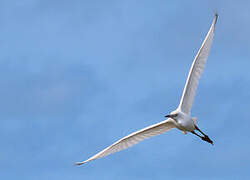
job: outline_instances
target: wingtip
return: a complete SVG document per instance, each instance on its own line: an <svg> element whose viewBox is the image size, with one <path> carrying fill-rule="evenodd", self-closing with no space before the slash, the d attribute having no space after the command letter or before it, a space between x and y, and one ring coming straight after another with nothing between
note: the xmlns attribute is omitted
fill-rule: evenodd
<svg viewBox="0 0 250 180"><path fill-rule="evenodd" d="M218 17L218 13L219 12L215 11L215 17Z"/></svg>
<svg viewBox="0 0 250 180"><path fill-rule="evenodd" d="M74 163L75 166L79 166L86 163L86 161L81 161L83 162L78 162Z"/></svg>
<svg viewBox="0 0 250 180"><path fill-rule="evenodd" d="M218 13L216 12L215 11L214 20L214 24L218 23L217 22L218 17Z"/></svg>

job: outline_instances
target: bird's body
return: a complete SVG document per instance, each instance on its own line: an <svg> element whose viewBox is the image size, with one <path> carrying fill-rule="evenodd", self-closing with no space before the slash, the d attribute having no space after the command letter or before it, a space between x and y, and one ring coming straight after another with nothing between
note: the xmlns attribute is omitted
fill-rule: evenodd
<svg viewBox="0 0 250 180"><path fill-rule="evenodd" d="M189 115L179 110L177 110L171 113L172 114L178 114L176 115L178 116L174 117L174 121L177 123L175 124L176 128L177 128L185 133L188 132L194 131L195 129L195 123L192 117Z"/></svg>
<svg viewBox="0 0 250 180"><path fill-rule="evenodd" d="M76 165L80 165L85 163L108 155L122 150L127 148L138 143L143 140L166 132L171 129L176 128L180 130L185 134L188 132L192 133L211 144L213 144L212 140L198 128L197 123L197 118L191 116L191 109L194 99L197 87L198 87L199 80L204 69L209 52L211 47L214 34L215 25L217 21L218 16L219 15L215 14L214 20L206 37L194 60L192 65L185 85L180 103L177 109L168 115L164 116L168 118L167 119L159 123L150 126L133 133L121 139L105 149L90 158L85 161L77 162ZM195 130L199 131L203 136L196 133Z"/></svg>

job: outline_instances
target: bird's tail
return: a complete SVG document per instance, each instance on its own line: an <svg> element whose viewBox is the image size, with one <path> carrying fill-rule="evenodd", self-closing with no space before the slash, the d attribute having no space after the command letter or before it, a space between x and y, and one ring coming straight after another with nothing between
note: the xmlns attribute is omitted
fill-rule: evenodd
<svg viewBox="0 0 250 180"><path fill-rule="evenodd" d="M196 117L192 117L192 121L193 119L195 126L197 123L198 118Z"/></svg>

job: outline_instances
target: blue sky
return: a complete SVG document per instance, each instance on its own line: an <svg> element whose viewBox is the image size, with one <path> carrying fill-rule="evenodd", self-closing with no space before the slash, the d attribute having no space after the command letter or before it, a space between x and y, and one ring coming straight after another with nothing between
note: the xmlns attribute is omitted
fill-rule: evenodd
<svg viewBox="0 0 250 180"><path fill-rule="evenodd" d="M175 180L184 179L248 179L250 166L249 113L250 83L250 50L249 1L216 0L206 1L148 1L136 1L132 0L120 1L75 0L71 1L27 0L0 0L0 101L0 166L2 179L42 180L47 179L86 179L90 180L131 179L156 180L171 179ZM219 12L219 17L214 41L205 71L200 82L192 112L192 116L197 116L199 125L215 142L214 147L189 134L184 136L181 132L174 130L166 134L152 138L124 151L79 167L72 166L73 162L86 159L131 132L163 120L165 115L177 107L190 66L210 26L215 11Z"/></svg>

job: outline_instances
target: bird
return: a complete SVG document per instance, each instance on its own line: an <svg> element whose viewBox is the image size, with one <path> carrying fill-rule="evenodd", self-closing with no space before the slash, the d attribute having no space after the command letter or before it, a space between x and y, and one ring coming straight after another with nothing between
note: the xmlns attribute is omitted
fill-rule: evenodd
<svg viewBox="0 0 250 180"><path fill-rule="evenodd" d="M81 165L93 160L101 158L128 148L148 138L165 133L174 128L176 128L183 132L184 134L191 133L197 136L202 140L207 142L213 145L213 141L202 131L198 128L197 121L198 117L191 117L191 110L192 106L195 96L199 81L205 66L213 40L216 23L217 23L218 15L216 12L211 26L199 50L194 59L187 78L181 98L179 105L176 110L173 111L169 114L165 115L166 120L147 127L130 134L122 138L116 142L93 156L88 159L84 161L76 162L75 165ZM199 133L195 132L198 131Z"/></svg>

